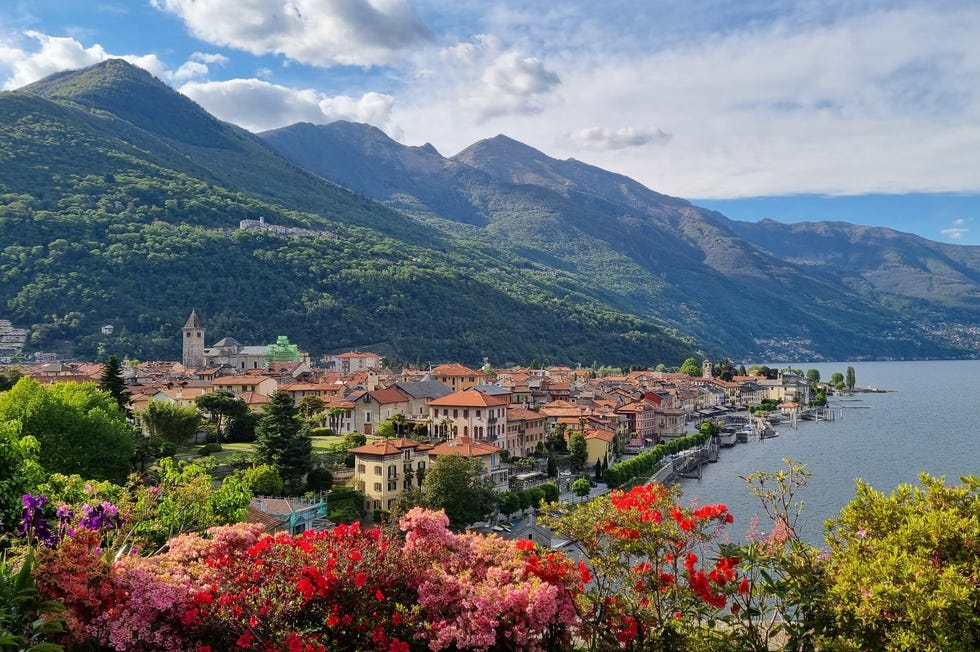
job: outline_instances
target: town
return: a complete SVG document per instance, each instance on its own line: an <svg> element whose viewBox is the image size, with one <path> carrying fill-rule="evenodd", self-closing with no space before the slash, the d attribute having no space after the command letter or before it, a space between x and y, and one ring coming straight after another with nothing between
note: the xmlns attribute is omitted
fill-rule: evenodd
<svg viewBox="0 0 980 652"><path fill-rule="evenodd" d="M562 495L586 495L600 491L605 468L700 431L703 423L713 424L717 437L699 448L698 463L720 446L734 445L737 425L743 434L770 435L772 422L802 418L811 411L817 393L813 379L789 370L714 368L710 360L689 360L677 371L556 367L472 368L459 363L392 369L375 353L354 350L313 361L284 335L270 345L244 345L228 336L207 345L205 325L193 311L180 332L182 355L180 362L121 362L120 374L125 382L128 411L144 435L157 434L146 415L162 406L198 409L208 417L208 398L224 397L238 401L249 414L260 416L278 393L286 394L319 434L348 441L346 466L334 455L318 455L317 466L327 467L334 484L355 490L363 504L353 511L370 517L396 509L407 496L424 490L423 477L438 458L453 455L478 461L481 479L499 495L530 490L545 483L555 483ZM301 499L296 490L289 499L255 498L252 504L274 531L285 526L295 534L311 527L328 527L322 500ZM98 382L105 369L101 364L51 362L17 367L18 371L43 383ZM203 454L218 452L228 432L205 432ZM683 470L674 463L655 478L664 482ZM753 419L750 410L765 405L765 417ZM241 441L254 440L254 432L240 437ZM193 441L202 444L199 431Z"/></svg>

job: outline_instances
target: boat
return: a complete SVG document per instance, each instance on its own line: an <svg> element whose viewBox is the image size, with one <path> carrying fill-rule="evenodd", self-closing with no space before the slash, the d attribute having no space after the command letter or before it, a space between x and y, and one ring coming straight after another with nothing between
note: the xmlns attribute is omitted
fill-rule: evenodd
<svg viewBox="0 0 980 652"><path fill-rule="evenodd" d="M720 446L729 447L735 446L737 442L736 432L734 428L728 427L723 428L719 434L719 442Z"/></svg>

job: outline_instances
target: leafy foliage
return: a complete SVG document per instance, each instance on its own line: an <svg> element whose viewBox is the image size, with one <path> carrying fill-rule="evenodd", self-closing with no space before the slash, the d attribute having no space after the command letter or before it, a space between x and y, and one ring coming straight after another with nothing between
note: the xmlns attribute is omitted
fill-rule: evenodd
<svg viewBox="0 0 980 652"><path fill-rule="evenodd" d="M278 391L271 396L271 401L264 406L264 413L257 423L256 428L255 456L257 460L276 468L284 481L295 488L298 483L312 468L312 443L309 426L300 419L298 410L288 392Z"/></svg>
<svg viewBox="0 0 980 652"><path fill-rule="evenodd" d="M0 421L16 421L20 423L22 435L34 437L41 444L38 460L45 471L69 474L76 473L86 477L122 482L127 475L134 449L134 435L117 403L109 394L99 391L93 383L59 382L48 387L29 377L24 377L9 391L0 396Z"/></svg>
<svg viewBox="0 0 980 652"><path fill-rule="evenodd" d="M481 520L489 514L495 503L495 496L488 480L484 479L482 462L476 458L469 458L457 455L446 455L438 457L428 470L423 481L425 491L422 497L425 507L444 510L449 519L450 526L455 530L461 530L467 525Z"/></svg>

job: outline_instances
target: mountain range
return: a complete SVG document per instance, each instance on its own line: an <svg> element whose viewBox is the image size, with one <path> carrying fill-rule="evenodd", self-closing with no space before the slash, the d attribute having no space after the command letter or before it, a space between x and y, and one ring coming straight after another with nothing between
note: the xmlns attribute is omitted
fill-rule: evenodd
<svg viewBox="0 0 980 652"><path fill-rule="evenodd" d="M31 329L31 348L88 357L110 354L176 359L179 328L193 307L204 320L209 340L227 336L258 343L283 333L313 353L365 347L409 363L446 360L634 365L677 364L690 355L728 356L743 360L894 359L975 357L980 339L980 248L942 244L893 230L840 223L739 222L647 188L631 179L575 160L559 160L502 135L479 142L448 158L431 146L405 147L374 127L357 123L299 124L256 135L221 121L147 73L118 59L0 94L0 317ZM269 228L240 228L241 220L260 220ZM100 333L104 324L114 324L112 336Z"/></svg>

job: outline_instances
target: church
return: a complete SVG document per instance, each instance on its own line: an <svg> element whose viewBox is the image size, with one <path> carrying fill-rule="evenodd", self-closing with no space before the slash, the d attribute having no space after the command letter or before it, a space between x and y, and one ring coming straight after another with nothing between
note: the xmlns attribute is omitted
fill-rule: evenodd
<svg viewBox="0 0 980 652"><path fill-rule="evenodd" d="M277 362L309 362L309 357L307 353L299 351L295 344L291 344L286 336L279 336L273 345L246 346L231 337L225 337L208 348L205 344L205 329L195 310L193 310L182 329L182 365L187 370L211 367L225 367L240 371L246 371L252 369L264 369Z"/></svg>

